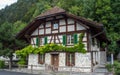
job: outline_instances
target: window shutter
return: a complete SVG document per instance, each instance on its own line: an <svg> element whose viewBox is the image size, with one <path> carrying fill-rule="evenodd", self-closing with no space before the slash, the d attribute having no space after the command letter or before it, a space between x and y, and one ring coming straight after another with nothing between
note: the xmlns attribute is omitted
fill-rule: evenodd
<svg viewBox="0 0 120 75"><path fill-rule="evenodd" d="M74 44L77 44L78 40L77 39L77 34L74 34Z"/></svg>
<svg viewBox="0 0 120 75"><path fill-rule="evenodd" d="M66 35L63 35L63 45L66 45Z"/></svg>
<svg viewBox="0 0 120 75"><path fill-rule="evenodd" d="M44 40L44 45L47 44L47 37L45 37Z"/></svg>
<svg viewBox="0 0 120 75"><path fill-rule="evenodd" d="M36 46L39 46L40 41L39 37L36 37Z"/></svg>

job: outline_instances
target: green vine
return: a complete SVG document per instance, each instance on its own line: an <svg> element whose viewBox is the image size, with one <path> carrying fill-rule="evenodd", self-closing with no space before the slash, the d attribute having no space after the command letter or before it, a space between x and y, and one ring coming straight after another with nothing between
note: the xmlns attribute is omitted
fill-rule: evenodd
<svg viewBox="0 0 120 75"><path fill-rule="evenodd" d="M37 53L43 54L49 52L57 51L61 52L65 51L63 52L75 52L86 53L86 50L84 48L85 46L82 42L84 35L84 33L81 33L79 36L79 40L78 44L76 44L72 47L67 47L65 46L52 43L51 44L47 44L43 46L39 47L32 47L32 45L30 45L20 50L17 50L16 53L20 58L25 58L27 55L32 54L39 54Z"/></svg>

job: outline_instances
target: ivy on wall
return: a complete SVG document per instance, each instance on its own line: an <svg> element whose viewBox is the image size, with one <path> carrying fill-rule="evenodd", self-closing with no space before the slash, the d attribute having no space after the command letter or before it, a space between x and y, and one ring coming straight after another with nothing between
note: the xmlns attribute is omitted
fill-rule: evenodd
<svg viewBox="0 0 120 75"><path fill-rule="evenodd" d="M39 46L34 47L31 45L28 46L20 50L17 50L16 53L20 58L21 59L25 58L28 56L26 55L33 54L39 54L37 53L43 54L49 52L57 51L60 52L72 52L70 53L75 52L86 53L87 50L84 49L85 46L82 41L84 36L84 33L82 33L79 35L79 39L78 43L71 47L67 47L63 45L55 44L56 43L47 44L43 46L37 47Z"/></svg>

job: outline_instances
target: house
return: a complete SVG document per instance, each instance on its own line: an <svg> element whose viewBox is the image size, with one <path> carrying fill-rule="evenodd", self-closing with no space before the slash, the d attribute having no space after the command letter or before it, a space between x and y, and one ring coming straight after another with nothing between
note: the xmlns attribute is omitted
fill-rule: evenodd
<svg viewBox="0 0 120 75"><path fill-rule="evenodd" d="M75 44L74 40L77 40L78 42L78 38L81 33L84 33L83 43L85 44L85 48L87 52L86 54L76 52L72 53L64 52L59 52L53 51L55 52L50 52L43 54L30 54L28 58L28 65L43 65L43 67L32 67L35 69L42 69L46 68L44 66L45 64L50 65L56 66L58 71L68 71L71 67L72 66L72 70L74 71L89 72L93 71L93 70L97 65L106 63L106 52L107 48L102 46L103 42L107 44L108 40L105 33L104 29L103 24L98 23L93 21L88 20L84 18L68 13L64 10L58 7L54 7L38 16L27 26L16 36L18 37L16 38L25 40L28 42L32 45L35 46L38 42L37 40L39 39L40 40L39 44L41 44L38 46L42 46L48 43L48 44L51 43L61 44L67 47L72 46ZM61 70L61 67L65 67L63 68ZM30 68L29 66L28 68ZM75 36L77 37L74 37ZM40 38L37 38L38 37Z"/></svg>

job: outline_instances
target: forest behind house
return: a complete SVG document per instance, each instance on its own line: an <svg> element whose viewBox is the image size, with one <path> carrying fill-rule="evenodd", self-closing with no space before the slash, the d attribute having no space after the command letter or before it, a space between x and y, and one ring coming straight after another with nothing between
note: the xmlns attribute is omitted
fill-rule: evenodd
<svg viewBox="0 0 120 75"><path fill-rule="evenodd" d="M111 43L109 44L108 51L109 49L108 53L115 53L116 56L119 52L119 47L116 43L117 40L120 40L120 5L120 0L18 0L17 2L9 6L7 6L3 9L0 10L0 49L3 53L0 53L0 54L4 54L5 51L10 49L13 49L14 45L14 43L11 43L11 39L13 42L13 36L15 37L16 34L32 21L35 17L39 15L45 11L55 6L56 6L60 7L64 9L68 12L74 14L78 16L84 17L90 20L97 21L95 22L103 23L104 27L105 27L107 36ZM2 51L4 48L5 50L4 52ZM18 41L17 44L19 44ZM7 47L9 48L6 48ZM9 53L8 54L9 56Z"/></svg>

